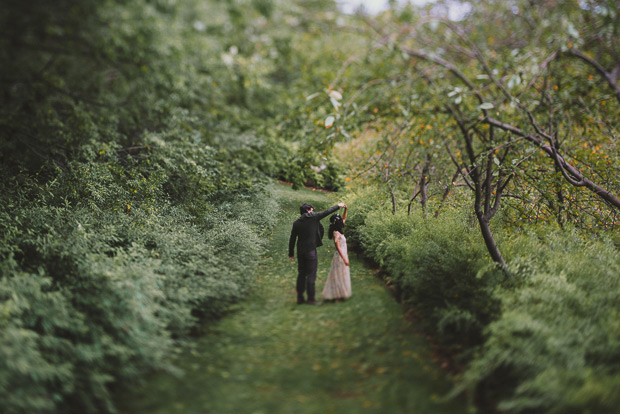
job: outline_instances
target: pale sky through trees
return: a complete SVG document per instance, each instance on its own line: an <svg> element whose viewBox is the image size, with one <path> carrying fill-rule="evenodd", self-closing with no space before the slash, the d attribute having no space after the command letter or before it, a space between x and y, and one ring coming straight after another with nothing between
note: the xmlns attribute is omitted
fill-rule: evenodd
<svg viewBox="0 0 620 414"><path fill-rule="evenodd" d="M342 7L345 12L352 12L356 10L359 6L363 5L367 12L371 14L377 13L384 10L388 9L388 0L338 0ZM433 0L415 0L411 2L419 5L425 4Z"/></svg>
<svg viewBox="0 0 620 414"><path fill-rule="evenodd" d="M347 13L353 13L362 5L365 9L368 14L375 14L389 8L389 4L388 0L337 0L341 6L343 11ZM470 6L466 3L464 4L460 2L454 2L449 8L448 14L451 19L455 20L459 20L470 10ZM421 6L435 1L433 0L409 0L410 3ZM399 0L399 3L406 3L408 0Z"/></svg>

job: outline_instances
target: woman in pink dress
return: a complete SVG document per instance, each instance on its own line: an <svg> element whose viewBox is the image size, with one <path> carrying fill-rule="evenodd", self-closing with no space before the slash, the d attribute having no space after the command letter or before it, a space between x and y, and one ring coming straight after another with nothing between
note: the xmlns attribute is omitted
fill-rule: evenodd
<svg viewBox="0 0 620 414"><path fill-rule="evenodd" d="M323 290L322 295L325 300L344 300L350 297L352 293L351 287L349 261L346 240L343 230L347 214L347 207L345 204L342 218L339 214L335 214L330 217L330 224L328 232L329 239L333 239L336 248L327 280Z"/></svg>

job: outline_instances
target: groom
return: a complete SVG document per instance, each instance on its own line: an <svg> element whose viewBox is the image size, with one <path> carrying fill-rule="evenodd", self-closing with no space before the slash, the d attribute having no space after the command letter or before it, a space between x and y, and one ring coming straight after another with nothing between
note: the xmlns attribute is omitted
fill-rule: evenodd
<svg viewBox="0 0 620 414"><path fill-rule="evenodd" d="M300 208L301 215L293 224L289 242L289 257L290 261L294 261L294 249L297 238L298 275L296 284L297 296L297 303L300 304L304 303L304 292L307 288L308 304L314 305L317 303L315 299L315 283L317 270L318 260L316 248L322 245L322 228L320 220L344 206L344 203L340 203L322 212L315 213L312 205L308 204L303 204Z"/></svg>

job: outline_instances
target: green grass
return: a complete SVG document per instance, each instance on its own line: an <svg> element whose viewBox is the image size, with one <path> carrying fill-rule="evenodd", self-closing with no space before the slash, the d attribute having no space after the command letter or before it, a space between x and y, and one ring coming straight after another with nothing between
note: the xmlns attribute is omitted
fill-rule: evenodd
<svg viewBox="0 0 620 414"><path fill-rule="evenodd" d="M319 212L337 202L332 195L307 190L295 191L285 186L278 186L281 208L270 244L257 271L256 287L248 299L236 307L235 311L208 329L207 333L185 348L174 362L184 371L184 375L156 374L143 385L123 395L120 412L125 414L204 413L276 414L281 413L418 413L422 414L463 413L468 410L463 400L441 402L441 398L452 388L448 376L434 364L427 341L417 334L415 325L403 316L402 308L372 273L362 262L351 255L352 298L343 303L325 303L320 306L297 305L295 291L296 263L290 263L287 257L287 247L291 224L298 215L298 206L304 202L311 202ZM319 249L319 270L317 280L317 293L321 293L335 248L326 238L324 246Z"/></svg>

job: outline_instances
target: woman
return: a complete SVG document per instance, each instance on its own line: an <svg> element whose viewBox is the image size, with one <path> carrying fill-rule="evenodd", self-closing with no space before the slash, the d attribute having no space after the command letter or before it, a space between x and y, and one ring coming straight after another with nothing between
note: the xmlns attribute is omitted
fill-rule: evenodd
<svg viewBox="0 0 620 414"><path fill-rule="evenodd" d="M351 287L349 263L346 240L343 231L344 225L346 221L347 211L347 207L345 204L343 216L335 214L330 217L330 224L328 232L329 239L333 239L336 247L329 274L324 288L322 292L323 298L327 300L343 300L348 298L352 295Z"/></svg>

